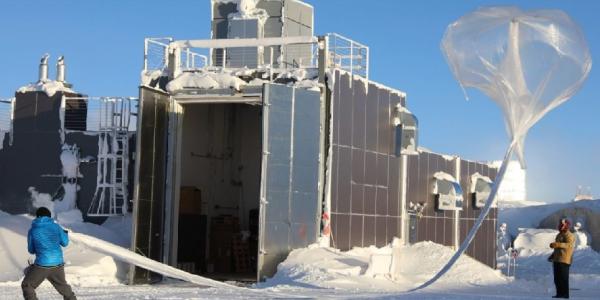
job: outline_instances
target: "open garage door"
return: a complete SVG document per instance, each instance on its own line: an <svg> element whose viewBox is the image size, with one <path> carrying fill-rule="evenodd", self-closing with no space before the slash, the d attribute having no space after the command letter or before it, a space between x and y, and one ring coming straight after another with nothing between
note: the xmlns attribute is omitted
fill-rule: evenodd
<svg viewBox="0 0 600 300"><path fill-rule="evenodd" d="M166 162L168 117L169 105L169 96L163 93L142 87L140 91L138 131L136 161L133 216L133 227L132 240L133 250L137 253L158 261L162 261L164 214L165 200ZM161 279L161 275L133 266L129 274L129 280L132 284L156 282Z"/></svg>
<svg viewBox="0 0 600 300"><path fill-rule="evenodd" d="M273 84L266 84L263 93L263 148L259 237L258 281L274 275L277 265L286 258L291 250L304 247L316 241L318 234L318 217L320 213L319 180L319 166L321 131L321 102L320 92Z"/></svg>

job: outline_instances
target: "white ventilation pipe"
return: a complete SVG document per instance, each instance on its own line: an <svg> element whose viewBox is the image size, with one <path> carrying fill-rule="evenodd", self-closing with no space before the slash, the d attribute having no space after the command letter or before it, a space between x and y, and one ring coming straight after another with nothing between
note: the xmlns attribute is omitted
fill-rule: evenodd
<svg viewBox="0 0 600 300"><path fill-rule="evenodd" d="M39 82L43 82L48 81L48 60L50 55L48 54L44 54L44 55L41 59L39 67Z"/></svg>
<svg viewBox="0 0 600 300"><path fill-rule="evenodd" d="M56 81L65 83L65 76L66 78L65 69L64 56L60 56L58 59L56 67L57 68L56 77Z"/></svg>

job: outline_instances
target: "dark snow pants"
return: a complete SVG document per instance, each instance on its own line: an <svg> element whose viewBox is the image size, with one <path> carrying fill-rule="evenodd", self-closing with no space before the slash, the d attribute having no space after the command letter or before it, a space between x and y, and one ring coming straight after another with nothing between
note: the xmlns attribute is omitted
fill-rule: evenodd
<svg viewBox="0 0 600 300"><path fill-rule="evenodd" d="M71 288L67 283L65 277L64 267L63 265L52 267L44 267L35 265L31 265L26 272L25 277L22 282L22 286L23 296L25 300L37 300L35 289L46 279L50 282L57 291L62 295L65 300L76 300L76 297Z"/></svg>
<svg viewBox="0 0 600 300"><path fill-rule="evenodd" d="M556 296L565 298L569 298L569 271L570 265L568 264L558 262L554 262L553 265L554 277L554 281L556 288Z"/></svg>

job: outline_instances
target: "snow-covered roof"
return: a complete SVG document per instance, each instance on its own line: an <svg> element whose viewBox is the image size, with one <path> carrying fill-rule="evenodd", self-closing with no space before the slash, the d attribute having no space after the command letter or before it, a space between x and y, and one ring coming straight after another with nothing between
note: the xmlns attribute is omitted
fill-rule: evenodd
<svg viewBox="0 0 600 300"><path fill-rule="evenodd" d="M32 83L28 85L21 87L17 90L18 93L35 92L44 92L50 97L54 96L58 92L74 93L76 92L69 87L63 82L51 80L41 81L36 83Z"/></svg>

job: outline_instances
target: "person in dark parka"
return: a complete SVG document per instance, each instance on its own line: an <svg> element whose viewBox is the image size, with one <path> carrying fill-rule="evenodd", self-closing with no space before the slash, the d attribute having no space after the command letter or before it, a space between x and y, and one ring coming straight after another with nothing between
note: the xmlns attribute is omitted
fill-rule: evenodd
<svg viewBox="0 0 600 300"><path fill-rule="evenodd" d="M554 249L553 254L549 257L549 261L553 262L554 281L556 288L556 295L552 298L569 298L569 269L572 262L572 258L575 241L574 235L569 231L570 227L570 222L566 219L562 218L560 221L558 226L559 232L556 237L554 242L550 244L550 248Z"/></svg>
<svg viewBox="0 0 600 300"><path fill-rule="evenodd" d="M40 207L36 212L36 217L33 221L27 237L29 253L35 254L36 258L34 264L27 268L25 272L26 273L21 286L25 300L33 300L37 299L35 290L46 278L62 296L66 300L75 300L76 297L71 288L66 282L64 268L64 262L62 248L67 246L69 242L67 231L61 228L51 217L50 211L44 207Z"/></svg>

